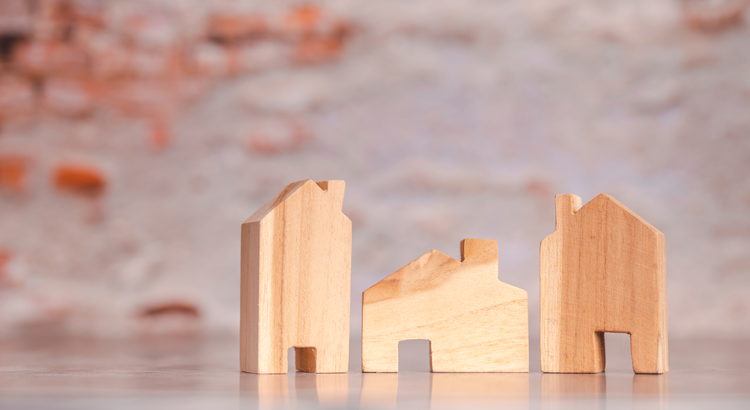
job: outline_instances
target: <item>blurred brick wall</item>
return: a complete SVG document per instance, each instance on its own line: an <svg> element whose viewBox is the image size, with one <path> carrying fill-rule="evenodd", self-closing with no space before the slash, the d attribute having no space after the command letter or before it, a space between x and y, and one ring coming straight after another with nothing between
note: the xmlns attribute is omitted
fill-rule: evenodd
<svg viewBox="0 0 750 410"><path fill-rule="evenodd" d="M0 337L33 331L100 336L127 336L136 334L237 332L239 296L239 224L287 183L302 179L346 179L345 210L354 225L352 330L358 334L361 291L433 247L457 257L460 239L471 237L498 239L501 280L529 290L532 337L538 334L538 242L554 230L554 193L577 193L586 202L601 192L609 192L666 234L667 242L670 336L750 337L750 214L750 115L750 59L745 0L540 0L514 1L466 0L273 2L229 0L1 0L0 11Z"/></svg>

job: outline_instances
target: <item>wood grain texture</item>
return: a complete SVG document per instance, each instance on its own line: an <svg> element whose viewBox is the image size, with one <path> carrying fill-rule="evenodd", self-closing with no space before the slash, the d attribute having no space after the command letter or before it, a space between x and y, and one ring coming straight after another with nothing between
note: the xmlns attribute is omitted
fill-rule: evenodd
<svg viewBox="0 0 750 410"><path fill-rule="evenodd" d="M346 372L348 367L351 272L351 222L341 211L345 186L344 181L324 181L316 183L306 179L289 185L242 224L241 255L241 326L240 366L242 371L262 374L287 372L287 349L295 347L296 370L318 373Z"/></svg>
<svg viewBox="0 0 750 410"><path fill-rule="evenodd" d="M398 342L411 339L430 339L430 359L432 372L528 372L528 308L526 291L498 281L497 243L493 240L465 239L461 244L461 262L434 249L363 292L362 344L362 372L398 372Z"/></svg>
<svg viewBox="0 0 750 410"><path fill-rule="evenodd" d="M666 373L668 369L665 242L664 235L610 196L601 194L582 207L578 195L556 195L556 231L541 242L540 253L540 312L541 364L543 372L566 373L596 373L605 369L604 332L630 333L631 337L631 353L634 373Z"/></svg>

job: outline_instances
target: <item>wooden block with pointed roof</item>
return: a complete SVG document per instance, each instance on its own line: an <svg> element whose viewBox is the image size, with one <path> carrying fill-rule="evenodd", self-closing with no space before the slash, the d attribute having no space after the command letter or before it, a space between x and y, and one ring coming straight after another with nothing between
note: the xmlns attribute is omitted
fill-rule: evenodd
<svg viewBox="0 0 750 410"><path fill-rule="evenodd" d="M582 207L580 197L569 194L555 196L556 216L555 231L540 243L540 310L541 366L543 372L566 373L593 373L603 371L605 367L604 332L630 333L631 337L631 354L634 373L667 373L668 366L665 243L664 235L612 197L601 194Z"/></svg>
<svg viewBox="0 0 750 410"><path fill-rule="evenodd" d="M287 373L287 349L294 347L297 370L316 373L342 373L348 371L352 233L351 222L342 212L345 183L341 181L321 181L304 180L289 185L242 224L241 251L241 326L240 366L242 371L261 374Z"/></svg>
<svg viewBox="0 0 750 410"><path fill-rule="evenodd" d="M461 262L436 250L432 250L363 292L362 341L362 372L398 372L398 342L411 339L428 339L430 343L430 363L432 372L527 372L529 364L528 351L528 308L526 291L498 281L498 253L496 240L466 239L461 242Z"/></svg>

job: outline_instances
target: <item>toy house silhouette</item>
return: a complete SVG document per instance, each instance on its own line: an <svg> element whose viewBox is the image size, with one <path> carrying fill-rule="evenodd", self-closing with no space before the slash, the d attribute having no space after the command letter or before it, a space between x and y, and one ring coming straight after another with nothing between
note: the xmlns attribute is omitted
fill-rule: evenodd
<svg viewBox="0 0 750 410"><path fill-rule="evenodd" d="M363 292L362 343L362 372L398 372L398 341L412 339L428 339L430 343L430 362L432 372L528 372L528 316L526 291L498 281L498 253L496 240L466 239L461 242L461 262L436 250L432 250Z"/></svg>
<svg viewBox="0 0 750 410"><path fill-rule="evenodd" d="M346 372L348 368L350 295L351 283L351 221L341 212L345 186L344 181L321 181L304 180L289 185L242 224L241 259L241 370L254 373L287 373L287 349L294 347L296 367L299 371L322 373Z"/></svg>
<svg viewBox="0 0 750 410"><path fill-rule="evenodd" d="M631 351L633 370L637 373L663 373L668 371L666 281L664 235L612 197L602 194L581 207L581 197L569 194L555 196L556 220L555 232L543 240L540 247L541 359L542 371L564 373L591 373L603 371L605 367L604 332L630 333L631 337Z"/></svg>

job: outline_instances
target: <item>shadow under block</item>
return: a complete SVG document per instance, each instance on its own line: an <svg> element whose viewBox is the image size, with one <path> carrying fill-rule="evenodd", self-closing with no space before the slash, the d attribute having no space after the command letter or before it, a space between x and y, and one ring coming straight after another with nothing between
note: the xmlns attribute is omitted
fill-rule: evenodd
<svg viewBox="0 0 750 410"><path fill-rule="evenodd" d="M427 253L363 292L362 340L362 372L398 372L398 345L400 341L412 339L430 339L430 363L432 372L528 372L528 315L527 292L498 280L498 256L497 243L493 240L465 239L461 244L461 262L435 250Z"/></svg>
<svg viewBox="0 0 750 410"><path fill-rule="evenodd" d="M601 194L581 208L581 197L569 194L555 196L556 216L555 232L540 242L540 321L541 371L557 373L594 373L604 371L605 365L604 332L630 333L631 337L631 354L634 373L667 373L668 366L665 242L664 235L610 196Z"/></svg>
<svg viewBox="0 0 750 410"><path fill-rule="evenodd" d="M348 370L351 274L351 221L341 212L345 185L344 181L329 181L315 182L306 179L289 185L242 224L241 253L241 325L240 366L242 371L261 374L287 373L287 349L295 347L296 370L314 373L342 373Z"/></svg>

